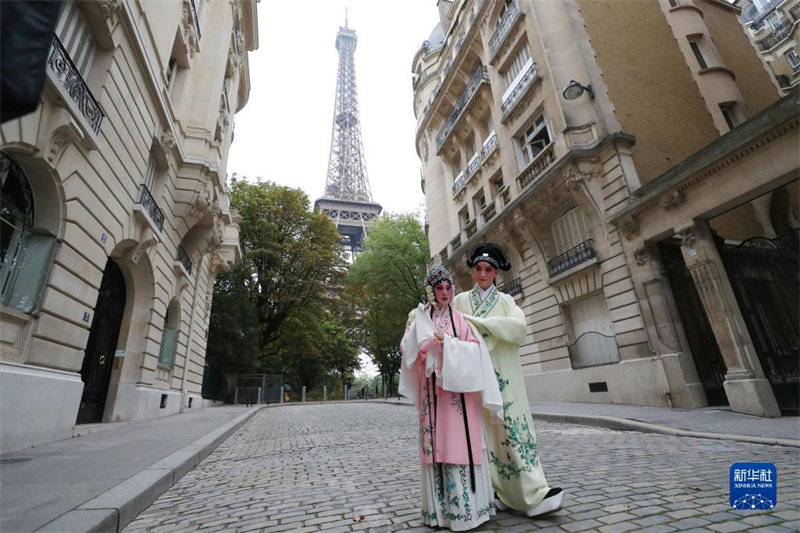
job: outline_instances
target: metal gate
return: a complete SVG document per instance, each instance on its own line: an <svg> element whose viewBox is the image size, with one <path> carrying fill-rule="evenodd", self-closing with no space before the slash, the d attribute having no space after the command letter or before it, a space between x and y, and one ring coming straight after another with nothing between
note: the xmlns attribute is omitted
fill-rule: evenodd
<svg viewBox="0 0 800 533"><path fill-rule="evenodd" d="M685 263L679 242L665 241L659 244L659 250L673 293L684 330L686 334L698 374L706 394L709 405L728 405L728 400L723 385L727 368L691 275Z"/></svg>
<svg viewBox="0 0 800 533"><path fill-rule="evenodd" d="M101 422L105 405L113 363L125 306L126 294L125 282L121 269L113 260L109 259L105 268L83 361L81 372L84 387L77 419L77 424Z"/></svg>
<svg viewBox="0 0 800 533"><path fill-rule="evenodd" d="M230 389L233 396L231 402L235 404L257 404L264 403L269 404L276 403L280 403L282 398L282 378L278 375L256 374L232 376Z"/></svg>
<svg viewBox="0 0 800 533"><path fill-rule="evenodd" d="M737 246L720 243L718 247L729 279L765 375L770 382L779 406L784 414L797 414L800 409L800 320L799 306L800 292L800 269L798 231L773 239L759 237L746 240Z"/></svg>

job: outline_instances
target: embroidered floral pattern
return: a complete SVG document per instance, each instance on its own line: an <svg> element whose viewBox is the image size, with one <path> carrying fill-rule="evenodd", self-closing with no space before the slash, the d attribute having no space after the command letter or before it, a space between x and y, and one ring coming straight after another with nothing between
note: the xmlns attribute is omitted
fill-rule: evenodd
<svg viewBox="0 0 800 533"><path fill-rule="evenodd" d="M493 452L490 452L490 458L498 473L501 477L507 480L514 478L519 479L522 472L531 473L533 467L538 464L538 457L537 444L528 422L524 415L520 417L512 418L508 413L511 402L503 404L503 427L506 432L506 438L500 445L511 448L506 454L506 461L504 461ZM522 464L517 463L518 459Z"/></svg>
<svg viewBox="0 0 800 533"><path fill-rule="evenodd" d="M498 385L500 392L503 392L506 386L508 386L510 382L510 380L503 380L500 374L497 370L495 370L495 374L497 379Z"/></svg>
<svg viewBox="0 0 800 533"><path fill-rule="evenodd" d="M500 294L496 286L494 286L489 294L483 302L481 302L480 297L476 288L474 288L469 292L473 311L472 315L479 318L482 318L488 315L500 299Z"/></svg>

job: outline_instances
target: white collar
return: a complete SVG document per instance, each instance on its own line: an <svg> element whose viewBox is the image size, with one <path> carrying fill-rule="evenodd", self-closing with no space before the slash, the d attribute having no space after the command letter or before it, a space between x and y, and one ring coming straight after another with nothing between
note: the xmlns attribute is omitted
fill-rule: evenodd
<svg viewBox="0 0 800 533"><path fill-rule="evenodd" d="M487 298L494 288L494 285L492 285L488 288L485 290L481 289L481 287L476 283L475 287L479 295L481 301L483 301Z"/></svg>

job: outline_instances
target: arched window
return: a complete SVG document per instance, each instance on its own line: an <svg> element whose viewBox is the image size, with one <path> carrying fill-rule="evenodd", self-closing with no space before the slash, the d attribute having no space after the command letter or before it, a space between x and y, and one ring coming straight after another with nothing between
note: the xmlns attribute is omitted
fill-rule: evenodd
<svg viewBox="0 0 800 533"><path fill-rule="evenodd" d="M21 167L5 153L0 152L0 304L11 307L32 315L37 311L52 264L57 241L54 236L45 230L35 227L34 198L28 179Z"/></svg>
<svg viewBox="0 0 800 533"><path fill-rule="evenodd" d="M180 327L180 307L177 301L173 300L168 307L166 313L159 355L158 364L162 366L172 368L174 365L175 354L177 346L177 340Z"/></svg>

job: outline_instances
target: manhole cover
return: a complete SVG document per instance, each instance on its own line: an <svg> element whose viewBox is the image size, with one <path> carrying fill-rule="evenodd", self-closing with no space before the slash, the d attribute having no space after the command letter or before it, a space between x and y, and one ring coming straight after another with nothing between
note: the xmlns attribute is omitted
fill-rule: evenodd
<svg viewBox="0 0 800 533"><path fill-rule="evenodd" d="M0 464L8 464L19 463L28 461L32 460L32 458L28 458L20 457L18 458L0 458Z"/></svg>

